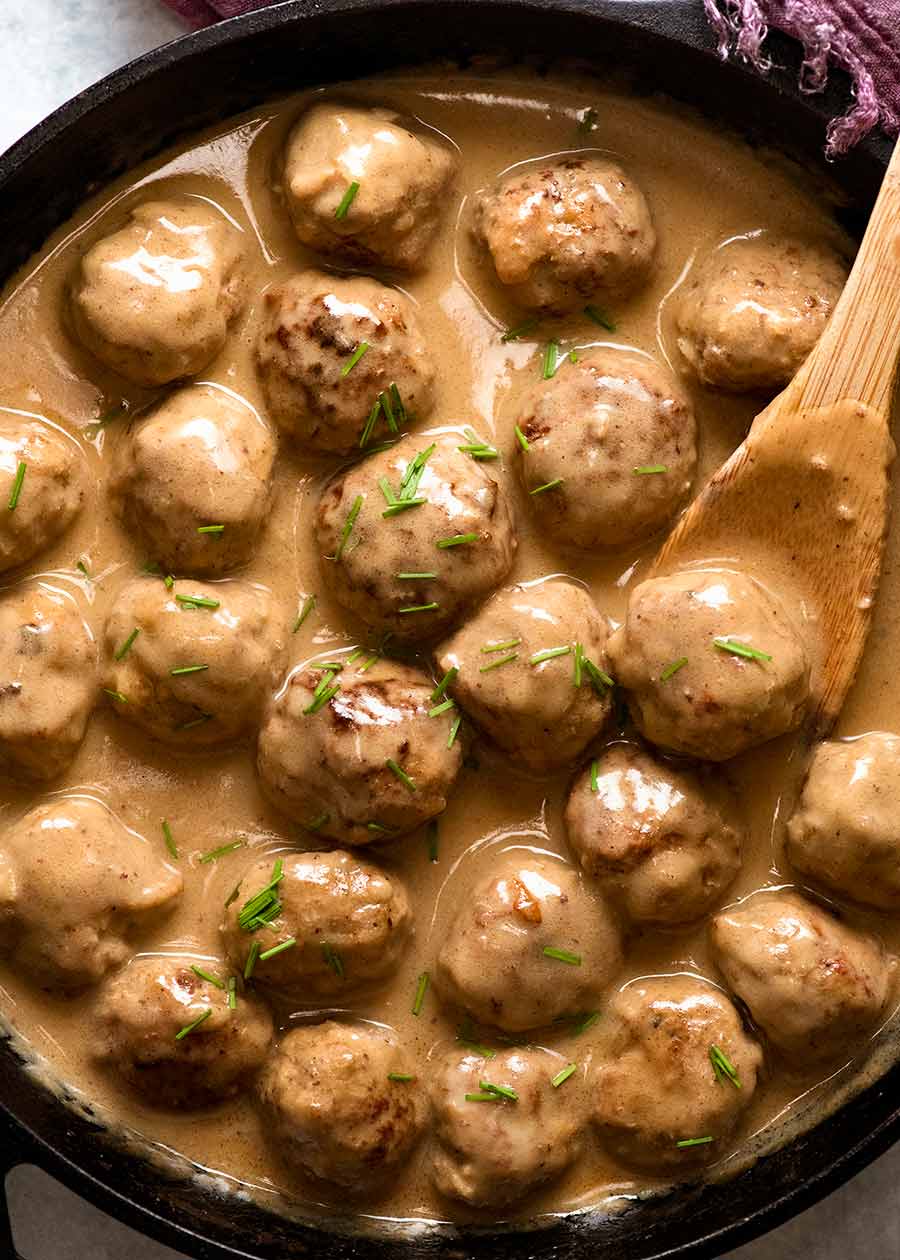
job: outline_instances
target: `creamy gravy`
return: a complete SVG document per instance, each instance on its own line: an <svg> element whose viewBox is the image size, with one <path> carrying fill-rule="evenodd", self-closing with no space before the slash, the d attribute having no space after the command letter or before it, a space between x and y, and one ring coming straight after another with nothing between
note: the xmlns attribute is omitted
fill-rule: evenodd
<svg viewBox="0 0 900 1260"><path fill-rule="evenodd" d="M437 364L437 403L426 429L468 424L500 445L507 470L512 463L510 404L537 373L546 337L558 335L565 350L607 343L653 354L680 368L668 317L669 303L693 257L729 237L761 229L841 240L824 197L770 160L669 105L602 92L594 82L552 81L522 73L478 77L449 73L399 77L346 89L350 94L414 114L452 139L462 155L457 191L424 274L402 283L415 300ZM103 483L123 427L122 418L91 428L116 409L136 410L157 396L110 375L67 335L63 313L65 280L75 258L140 200L182 191L207 197L224 209L246 234L251 297L241 321L203 378L225 386L264 410L251 356L261 290L307 261L272 184L284 138L305 97L250 112L152 162L95 198L8 287L0 314L0 406L49 418L83 446L96 480L93 496L73 527L27 571L75 596L97 637L120 588L147 560L138 542L125 534L111 511ZM531 339L501 343L502 329L523 319L477 266L465 229L468 197L513 162L582 147L588 143L620 157L646 192L658 230L659 253L651 283L613 312L618 331L606 334L582 317L539 327ZM173 918L141 944L144 951L188 953L199 962L216 957L223 902L249 860L246 848L201 866L200 854L240 837L257 854L315 842L275 812L257 788L252 744L191 756L149 741L99 703L75 763L54 790L94 793L162 851L161 818L168 818L178 845L186 892ZM413 896L416 938L394 981L349 1008L355 1015L395 1027L413 1070L427 1076L429 1057L454 1040L456 1025L443 1016L432 990L418 1019L410 1013L418 974L431 968L453 911L500 850L518 846L565 856L561 809L569 773L544 780L523 774L480 742L440 820L438 860L431 862L423 832L370 851L378 862L401 873ZM121 1089L91 1062L91 1001L45 995L0 962L3 1012L59 1076L146 1137L262 1192L276 1189L325 1211L344 1202L290 1172L267 1142L252 1102L246 1097L188 1116L153 1110ZM289 628L306 594L318 595L316 611L290 640L291 664L367 640L364 631L329 598L317 567L310 524L318 490L336 462L307 459L282 439L277 466L275 505L247 577L271 587ZM797 749L782 739L730 764L753 837L729 901L792 878L780 860L779 801L796 774ZM630 586L646 574L656 543L614 555L563 554L535 532L525 495L511 474L520 544L510 581L526 581L563 570L589 585L602 612L620 620ZM863 671L843 715L841 733L900 728L896 683L900 621L900 529L889 540L882 591ZM591 1141L584 1158L561 1179L522 1204L522 1217L597 1204L655 1184L623 1169ZM831 1097L818 1076L788 1075L781 1069L766 1076L719 1167L737 1166L757 1133L775 1141L794 1101ZM686 931L633 932L619 983L640 975L689 970L715 979L702 924ZM697 414L702 455L696 490L741 440L761 400L706 392L685 376ZM394 1218L446 1218L450 1207L436 1200L417 1153L382 1198L362 1203L364 1211ZM593 1052L591 1031L576 1037L565 1024L547 1043L586 1068ZM874 928L894 951L900 950L900 927L884 917L850 909L847 919ZM14 818L40 796L7 784L0 789L4 820ZM588 106L596 110L596 129L586 138L577 122ZM314 1014L278 1010L280 1026ZM454 1218L485 1219L455 1206Z"/></svg>

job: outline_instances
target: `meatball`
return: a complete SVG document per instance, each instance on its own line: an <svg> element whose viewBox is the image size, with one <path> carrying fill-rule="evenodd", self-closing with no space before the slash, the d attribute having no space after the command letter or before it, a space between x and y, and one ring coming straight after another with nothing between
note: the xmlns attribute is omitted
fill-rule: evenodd
<svg viewBox="0 0 900 1260"><path fill-rule="evenodd" d="M0 512L0 572L21 565L42 551L64 533L81 510L87 493L87 480L84 460L75 442L61 430L38 419L0 413L0 505L7 510Z"/></svg>
<svg viewBox="0 0 900 1260"><path fill-rule="evenodd" d="M740 867L745 830L733 795L725 782L714 774L678 768L635 746L617 742L576 777L565 807L565 823L569 843L587 875L599 878L635 923L678 925L692 922L707 913L732 882Z"/></svg>
<svg viewBox="0 0 900 1260"><path fill-rule="evenodd" d="M900 910L900 738L894 734L876 731L852 740L820 743L813 755L799 802L787 826L787 856L798 871L837 894L883 910Z"/></svg>
<svg viewBox="0 0 900 1260"><path fill-rule="evenodd" d="M730 988L747 1006L755 1022L787 1059L802 1068L811 1061L850 1057L857 1043L873 1030L883 1012L891 989L894 966L876 939L853 930L816 905L793 892L760 893L718 915L712 922L710 936L717 962Z"/></svg>
<svg viewBox="0 0 900 1260"><path fill-rule="evenodd" d="M258 767L263 786L274 803L289 816L320 835L358 846L407 833L443 811L462 762L461 746L453 733L453 712L430 713L437 708L431 683L420 670L385 659L366 669L371 657L334 673L305 666L293 671L269 707L259 738Z"/></svg>
<svg viewBox="0 0 900 1260"><path fill-rule="evenodd" d="M182 889L182 876L98 800L84 796L65 796L37 806L7 828L0 839L0 947L13 963L48 988L75 989L94 983L129 956L131 937L171 908Z"/></svg>
<svg viewBox="0 0 900 1260"><path fill-rule="evenodd" d="M161 740L193 748L218 744L236 738L254 723L276 680L284 643L271 595L265 588L235 579L210 584L188 579L166 584L158 578L142 577L127 583L114 602L105 627L106 663L104 685L110 704L122 716Z"/></svg>
<svg viewBox="0 0 900 1260"><path fill-rule="evenodd" d="M315 531L323 574L338 601L369 625L391 632L399 641L417 641L444 633L497 586L509 572L517 546L511 513L503 487L485 465L461 449L459 435L411 437L339 474L324 488L316 514Z"/></svg>
<svg viewBox="0 0 900 1260"><path fill-rule="evenodd" d="M518 409L517 423L528 445L519 444L520 471L540 526L559 542L586 548L623 546L643 541L664 527L689 493L696 467L695 422L689 398L668 370L645 355L604 348L582 355L576 363L531 387Z"/></svg>
<svg viewBox="0 0 900 1260"><path fill-rule="evenodd" d="M337 277L309 269L266 291L256 350L256 360L270 416L281 429L295 437L304 448L316 452L350 454L367 445L377 433L395 431L410 418L423 418L432 407L434 370L411 298L368 277Z"/></svg>
<svg viewBox="0 0 900 1260"><path fill-rule="evenodd" d="M753 235L724 242L696 271L682 293L676 312L677 346L702 383L730 391L777 390L788 383L817 342L840 295L847 277L847 265L834 251L825 245Z"/></svg>
<svg viewBox="0 0 900 1260"><path fill-rule="evenodd" d="M521 307L565 314L596 298L619 298L638 287L649 274L656 246L656 235L647 203L640 188L618 164L598 156L574 156L516 166L502 176L496 186L483 192L476 198L473 232L489 253L498 278Z"/></svg>
<svg viewBox="0 0 900 1260"><path fill-rule="evenodd" d="M297 236L303 244L353 266L366 267L377 264L408 270L420 268L446 206L456 163L452 151L429 130L405 122L394 110L323 101L304 112L290 134L285 151L283 178L285 197Z"/></svg>
<svg viewBox="0 0 900 1260"><path fill-rule="evenodd" d="M68 767L80 746L96 696L97 678L97 646L74 601L61 591L37 584L8 589L0 599L0 771L14 778L41 781L52 779Z"/></svg>
<svg viewBox="0 0 900 1260"><path fill-rule="evenodd" d="M132 209L127 224L99 240L80 259L72 281L70 309L75 332L80 340L101 362L135 384L154 387L197 373L209 365L224 347L228 331L243 307L245 292L242 233L206 198L185 197L141 204Z"/></svg>
<svg viewBox="0 0 900 1260"><path fill-rule="evenodd" d="M430 1173L439 1193L477 1207L503 1207L562 1173L582 1154L586 1116L580 1075L555 1089L551 1083L566 1065L560 1056L544 1049L531 1047L503 1050L489 1060L476 1053L456 1050L445 1056L432 1075L431 1093L435 1119L434 1143L430 1153ZM494 1094L485 1085L512 1091L516 1098Z"/></svg>
<svg viewBox="0 0 900 1260"><path fill-rule="evenodd" d="M342 996L383 980L395 971L411 935L412 916L405 888L398 879L347 852L336 850L262 857L245 872L238 887L240 893L226 910L222 931L226 952L232 964L255 984L280 991L301 1002ZM296 943L267 958L266 954L288 941ZM263 908L254 915L253 910L261 895ZM256 935L264 925L265 934Z"/></svg>
<svg viewBox="0 0 900 1260"><path fill-rule="evenodd" d="M749 577L735 572L697 570L645 581L631 591L625 623L610 638L608 650L612 674L627 691L631 714L643 737L664 748L710 761L722 761L796 728L802 720L809 696L810 664L804 644L781 603Z"/></svg>
<svg viewBox="0 0 900 1260"><path fill-rule="evenodd" d="M127 529L143 539L157 561L176 571L203 574L221 574L249 560L270 511L275 444L272 434L252 407L231 392L215 385L199 385L177 390L130 428L120 442L114 457L110 486L113 501Z"/></svg>
<svg viewBox="0 0 900 1260"><path fill-rule="evenodd" d="M182 1109L194 1109L235 1095L262 1065L268 1055L273 1035L272 1017L263 1003L247 991L232 997L229 987L235 983L218 964L192 964L190 958L167 956L139 956L102 987L94 1012L95 1057L114 1071L149 1104Z"/></svg>
<svg viewBox="0 0 900 1260"><path fill-rule="evenodd" d="M593 1080L593 1113L605 1146L626 1164L668 1172L715 1160L723 1154L721 1139L727 1138L752 1100L764 1057L758 1044L745 1032L734 1004L716 987L695 975L679 974L644 978L628 983L607 1006L599 1028L598 1063Z"/></svg>
<svg viewBox="0 0 900 1260"><path fill-rule="evenodd" d="M364 1193L382 1183L410 1154L425 1126L428 1108L417 1080L395 1078L411 1076L409 1060L387 1029L370 1024L331 1021L294 1028L283 1038L260 1076L259 1097L267 1122L267 1131L284 1157L312 1175L350 1191Z"/></svg>
<svg viewBox="0 0 900 1260"><path fill-rule="evenodd" d="M587 890L574 870L556 860L512 852L503 856L497 871L465 898L438 955L435 982L443 1000L469 1012L475 1019L513 1033L551 1024L555 1019L594 1007L622 961L619 933L603 901Z"/></svg>
<svg viewBox="0 0 900 1260"><path fill-rule="evenodd" d="M532 771L554 771L572 762L601 730L612 709L604 658L608 627L585 589L569 581L553 579L509 588L495 595L472 620L437 648L437 659L442 673L458 670L449 688L464 710L516 761Z"/></svg>

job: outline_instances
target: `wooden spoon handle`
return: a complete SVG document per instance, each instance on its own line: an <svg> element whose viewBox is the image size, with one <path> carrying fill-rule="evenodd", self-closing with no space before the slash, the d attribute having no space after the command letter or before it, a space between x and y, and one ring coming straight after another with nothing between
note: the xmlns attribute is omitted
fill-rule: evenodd
<svg viewBox="0 0 900 1260"><path fill-rule="evenodd" d="M819 343L788 388L792 404L798 408L819 408L847 400L860 401L886 414L890 405L900 348L900 142L894 150L852 272Z"/></svg>

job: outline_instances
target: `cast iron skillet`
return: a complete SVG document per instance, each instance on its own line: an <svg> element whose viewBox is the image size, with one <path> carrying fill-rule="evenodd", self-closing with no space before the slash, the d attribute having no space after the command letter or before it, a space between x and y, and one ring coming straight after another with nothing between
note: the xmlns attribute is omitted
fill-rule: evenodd
<svg viewBox="0 0 900 1260"><path fill-rule="evenodd" d="M126 66L59 109L0 159L0 282L31 255L88 193L183 134L246 108L263 98L307 86L447 56L463 59L482 53L547 60L575 55L598 68L634 72L637 90L667 92L759 140L775 141L810 164L820 160L824 118L848 103L846 84L833 86L825 100L800 97L795 87L796 56L787 45L774 44L775 58L791 68L767 81L718 60L698 0L293 0L181 39ZM686 1255L701 1260L743 1243L813 1203L865 1166L900 1136L900 1065L826 1121L724 1186L685 1188L606 1220L569 1220L531 1234L461 1232L457 1238L404 1244L320 1233L287 1222L250 1204L222 1198L164 1174L113 1141L90 1115L73 1113L24 1071L10 1044L0 1044L0 1170L28 1160L40 1165L120 1220L199 1260L275 1259L328 1249L330 1260L584 1260L609 1247L619 1260L649 1260ZM888 157L887 141L869 141L831 171L848 193L848 221L858 228L872 202ZM15 1255L0 1205L0 1250Z"/></svg>

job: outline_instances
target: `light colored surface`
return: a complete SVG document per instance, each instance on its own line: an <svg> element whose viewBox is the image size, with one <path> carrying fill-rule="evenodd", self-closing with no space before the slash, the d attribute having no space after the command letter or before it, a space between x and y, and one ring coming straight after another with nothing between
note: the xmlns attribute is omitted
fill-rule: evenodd
<svg viewBox="0 0 900 1260"><path fill-rule="evenodd" d="M0 43L0 147L5 146L62 101L119 64L180 33L180 23L151 0L30 0L26 5L0 0L0 23L5 37ZM893 1260L900 1255L900 1209L894 1192L900 1175L900 1147L837 1194L772 1235L733 1254L730 1260L802 1260ZM137 1238L132 1232L100 1215L33 1169L22 1169L11 1177L11 1196L18 1243L26 1260L122 1260L177 1260L176 1253Z"/></svg>

